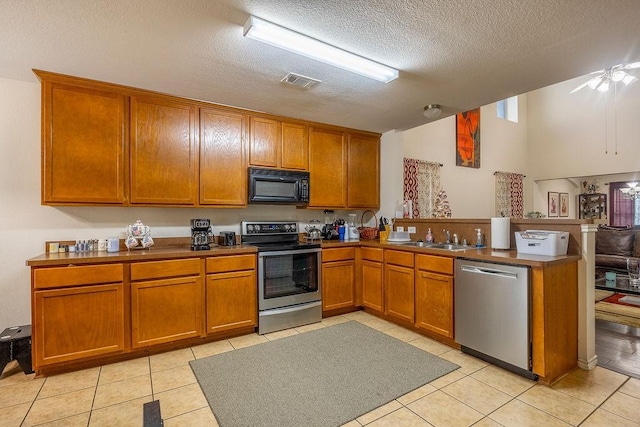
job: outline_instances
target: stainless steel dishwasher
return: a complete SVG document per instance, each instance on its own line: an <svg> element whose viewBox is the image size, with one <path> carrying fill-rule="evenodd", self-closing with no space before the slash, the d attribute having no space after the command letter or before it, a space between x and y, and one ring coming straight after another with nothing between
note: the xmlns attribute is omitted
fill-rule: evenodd
<svg viewBox="0 0 640 427"><path fill-rule="evenodd" d="M475 261L457 258L455 262L454 296L455 318L455 339L462 347L462 351L490 362L532 379L538 378L531 370L531 312L530 269L523 266L506 265Z"/></svg>

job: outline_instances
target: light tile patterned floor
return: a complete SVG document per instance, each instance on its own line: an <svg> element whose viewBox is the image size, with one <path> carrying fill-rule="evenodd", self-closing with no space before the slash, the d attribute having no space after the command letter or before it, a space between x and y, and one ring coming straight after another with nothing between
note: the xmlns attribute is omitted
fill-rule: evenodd
<svg viewBox="0 0 640 427"><path fill-rule="evenodd" d="M599 367L591 371L576 370L550 388L533 382L456 350L363 312L357 312L326 319L321 323L260 336L253 334L166 353L45 378L24 375L16 364L10 364L0 380L0 427L23 426L142 426L143 403L159 400L165 426L217 426L216 422L188 364L192 360L217 354L352 320L360 322L458 364L461 368L370 412L345 425L350 427L421 426L475 426L480 427L503 426L640 426L640 379L633 378Z"/></svg>

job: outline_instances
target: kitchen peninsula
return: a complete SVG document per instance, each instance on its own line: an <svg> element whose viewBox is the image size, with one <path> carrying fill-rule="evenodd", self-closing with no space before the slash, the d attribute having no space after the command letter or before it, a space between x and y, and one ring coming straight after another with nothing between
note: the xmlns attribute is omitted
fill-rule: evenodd
<svg viewBox="0 0 640 427"><path fill-rule="evenodd" d="M44 254L26 261L31 270L34 371L44 375L117 361L252 332L256 325L256 248L251 246L214 247L208 251L189 251L186 241L157 238L154 249L106 254ZM581 256L574 254L552 258L519 255L513 251L496 251L486 248L457 252L397 245L370 240L355 242L323 242L323 316L327 316L361 309L457 348L453 331L453 260L458 257L529 266L532 271L533 309L533 372L539 375L541 382L551 383L575 367L577 359L577 263Z"/></svg>

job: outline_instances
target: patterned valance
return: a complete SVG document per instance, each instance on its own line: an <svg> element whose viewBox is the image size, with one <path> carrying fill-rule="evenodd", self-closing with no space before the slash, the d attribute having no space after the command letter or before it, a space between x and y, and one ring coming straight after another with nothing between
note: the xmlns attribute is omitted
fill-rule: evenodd
<svg viewBox="0 0 640 427"><path fill-rule="evenodd" d="M523 182L525 175L517 173L505 172L495 172L496 200L496 211L495 215L498 217L523 218L524 210L524 189Z"/></svg>
<svg viewBox="0 0 640 427"><path fill-rule="evenodd" d="M442 165L440 163L408 158L404 158L404 200L411 200L413 205L413 210L412 214L414 218L432 218L435 207L435 200L437 195L440 190L440 169Z"/></svg>

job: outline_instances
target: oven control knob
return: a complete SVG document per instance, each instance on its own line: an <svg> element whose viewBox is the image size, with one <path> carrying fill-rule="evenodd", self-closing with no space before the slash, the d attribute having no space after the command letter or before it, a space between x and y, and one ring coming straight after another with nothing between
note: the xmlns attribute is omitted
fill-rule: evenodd
<svg viewBox="0 0 640 427"><path fill-rule="evenodd" d="M291 231L296 231L296 224L291 224L290 227Z"/></svg>
<svg viewBox="0 0 640 427"><path fill-rule="evenodd" d="M247 225L247 229L248 233L252 233L254 229L254 226L252 225Z"/></svg>

